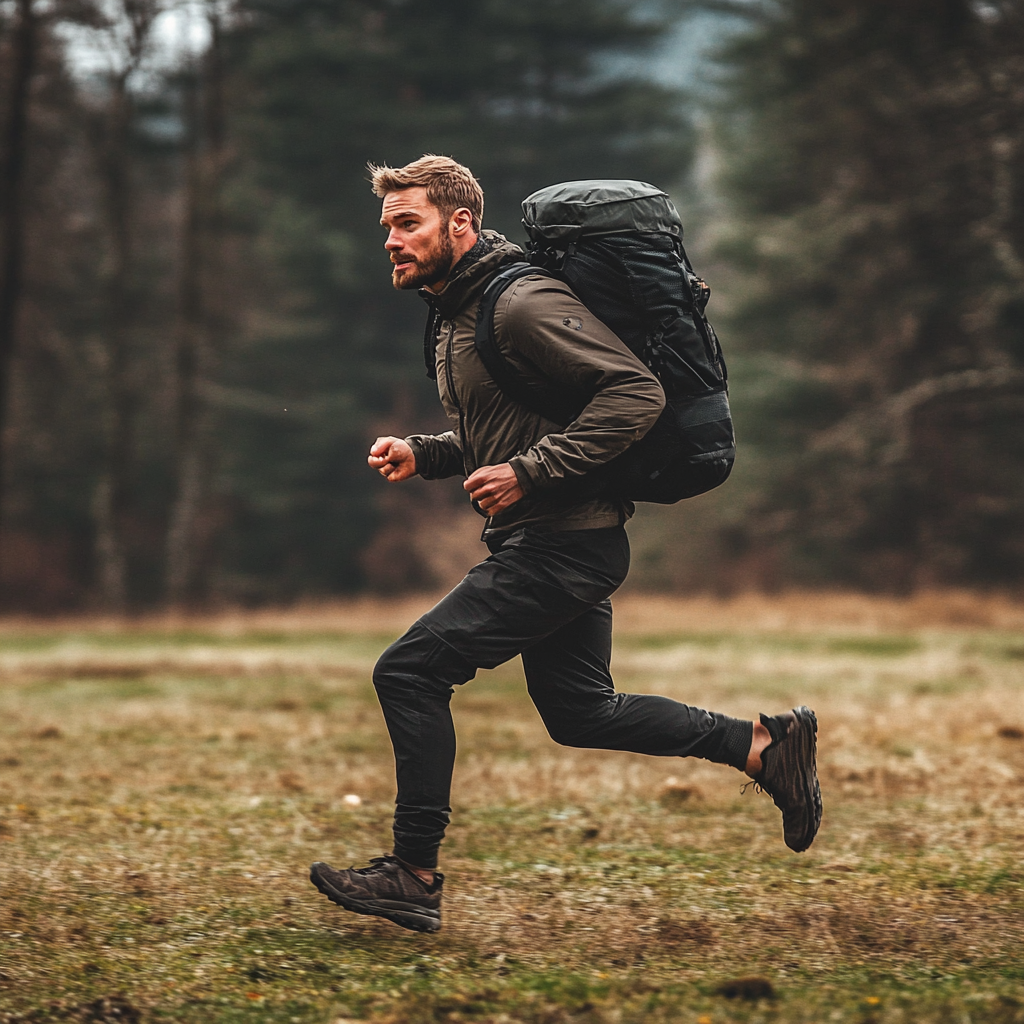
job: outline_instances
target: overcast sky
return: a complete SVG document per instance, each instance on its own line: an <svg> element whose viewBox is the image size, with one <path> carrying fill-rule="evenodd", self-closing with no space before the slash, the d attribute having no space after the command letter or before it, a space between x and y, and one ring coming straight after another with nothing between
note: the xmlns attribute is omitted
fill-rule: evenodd
<svg viewBox="0 0 1024 1024"><path fill-rule="evenodd" d="M625 55L609 59L608 70L612 73L649 77L664 84L690 89L699 95L710 90L708 52L741 22L736 19L710 13L702 13L684 19L657 48L653 56L641 58ZM150 71L158 71L174 66L184 55L201 52L209 38L201 4L185 1L159 16L154 28L152 53L147 64ZM64 32L73 65L81 76L89 77L116 69L119 60L117 48L110 48L108 33L66 26Z"/></svg>

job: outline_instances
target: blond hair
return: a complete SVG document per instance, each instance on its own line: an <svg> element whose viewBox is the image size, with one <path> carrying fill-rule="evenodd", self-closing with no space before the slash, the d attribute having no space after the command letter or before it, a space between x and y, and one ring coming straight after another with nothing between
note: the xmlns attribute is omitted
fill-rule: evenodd
<svg viewBox="0 0 1024 1024"><path fill-rule="evenodd" d="M434 154L427 154L401 168L394 168L384 165L367 164L373 191L381 199L389 193L415 187L425 187L427 199L438 209L444 219L448 220L457 209L464 208L469 210L473 219L473 230L478 233L481 229L484 204L483 190L471 171L451 158Z"/></svg>

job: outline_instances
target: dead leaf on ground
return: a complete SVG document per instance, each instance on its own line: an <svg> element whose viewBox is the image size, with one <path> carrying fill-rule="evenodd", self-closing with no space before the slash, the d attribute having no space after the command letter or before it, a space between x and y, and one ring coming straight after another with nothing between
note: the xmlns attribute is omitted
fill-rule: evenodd
<svg viewBox="0 0 1024 1024"><path fill-rule="evenodd" d="M703 796L699 788L693 785L681 782L677 777L671 776L665 780L658 794L658 800L661 805L668 809L678 808L684 804L702 800Z"/></svg>
<svg viewBox="0 0 1024 1024"><path fill-rule="evenodd" d="M741 999L751 1001L776 998L774 987L769 979L755 976L730 980L722 983L715 989L716 993L730 999Z"/></svg>
<svg viewBox="0 0 1024 1024"><path fill-rule="evenodd" d="M306 788L306 782L299 774L293 771L284 771L278 774L278 781L281 787L292 792L304 792Z"/></svg>
<svg viewBox="0 0 1024 1024"><path fill-rule="evenodd" d="M659 939L667 945L682 945L689 944L710 947L717 943L717 934L709 920L703 916L687 920L677 921L666 918L659 920L656 927Z"/></svg>

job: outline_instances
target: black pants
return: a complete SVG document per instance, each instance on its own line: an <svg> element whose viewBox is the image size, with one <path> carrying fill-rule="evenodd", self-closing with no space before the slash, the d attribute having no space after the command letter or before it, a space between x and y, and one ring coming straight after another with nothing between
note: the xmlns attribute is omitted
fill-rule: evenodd
<svg viewBox="0 0 1024 1024"><path fill-rule="evenodd" d="M553 740L567 746L623 750L661 756L695 756L744 769L752 738L752 723L691 707L660 696L616 694L610 673L612 612L609 598L627 575L630 551L624 529L619 528L549 533L521 530L491 545L491 556L473 568L461 583L382 654L372 676L395 751L398 789L394 829L396 855L417 866L434 867L450 814L450 786L455 754L455 733L449 706L453 687L471 680L479 668L492 668L521 653L530 694Z"/></svg>

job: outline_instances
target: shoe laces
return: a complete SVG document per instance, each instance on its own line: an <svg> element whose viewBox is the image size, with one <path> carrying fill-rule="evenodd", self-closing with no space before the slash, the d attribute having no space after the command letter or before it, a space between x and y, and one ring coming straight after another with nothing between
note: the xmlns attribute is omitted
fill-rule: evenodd
<svg viewBox="0 0 1024 1024"><path fill-rule="evenodd" d="M366 875L387 872L387 865L397 865L399 861L392 855L371 858L369 865L364 868L352 869L359 875Z"/></svg>
<svg viewBox="0 0 1024 1024"><path fill-rule="evenodd" d="M364 868L352 868L353 873L363 876L375 874L394 874L402 870L432 891L439 881L443 881L443 875L434 870L434 882L427 884L412 871L404 866L394 854L371 858L368 866Z"/></svg>

